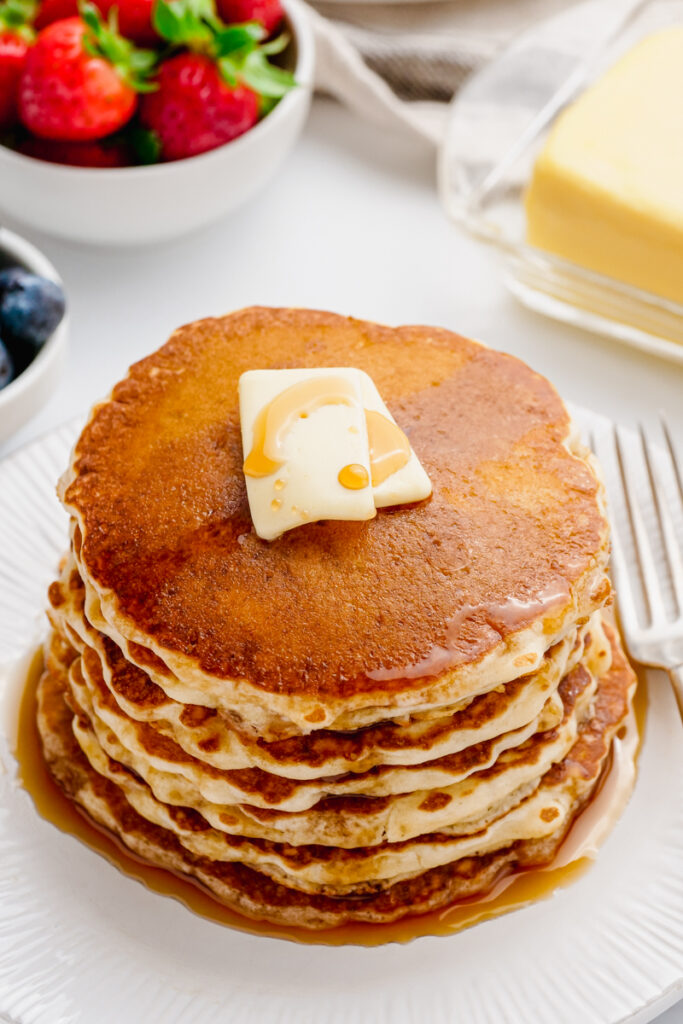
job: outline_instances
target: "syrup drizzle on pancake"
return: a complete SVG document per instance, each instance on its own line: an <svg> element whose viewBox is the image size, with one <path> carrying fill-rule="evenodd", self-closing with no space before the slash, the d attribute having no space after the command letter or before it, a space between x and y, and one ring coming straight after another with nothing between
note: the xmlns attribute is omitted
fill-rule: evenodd
<svg viewBox="0 0 683 1024"><path fill-rule="evenodd" d="M343 377L311 377L287 388L270 401L258 414L254 427L254 439L252 447L244 462L243 468L245 475L256 477L266 477L277 471L285 463L282 448L283 438L295 419L308 417L311 413L325 405L355 405L357 401L353 388Z"/></svg>
<svg viewBox="0 0 683 1024"><path fill-rule="evenodd" d="M290 386L265 405L256 418L253 445L243 464L244 475L255 477L268 477L282 467L284 460L282 449L284 436L296 418L306 418L322 406L334 404L354 405L357 401L352 387L344 378L331 376L306 379ZM408 463L411 455L410 444L404 432L387 417L376 411L365 409L365 416L368 435L372 484L376 487ZM363 466L347 465L339 472L339 482L348 489L361 489L368 485L367 473Z"/></svg>
<svg viewBox="0 0 683 1024"><path fill-rule="evenodd" d="M434 646L446 647L446 622L463 604L504 603L510 595L522 600L565 578L573 601L552 614L560 635L576 616L601 607L607 595L599 592L609 544L598 479L581 451L570 449L570 421L556 393L544 379L513 359L433 327L388 328L312 311L256 309L180 329L163 349L138 364L95 411L78 442L60 493L79 530L74 542L77 558L104 613L121 637L144 643L180 678L198 678L249 720L260 714L274 733L291 719L297 731L361 713L368 719L401 697L405 705L435 703L433 689L460 681L471 691L480 672L515 673L507 662L538 636L486 629L477 645L471 637L454 679L427 676L429 689L400 671L419 662ZM329 521L292 530L277 545L262 545L250 532L237 392L238 377L252 367L334 370L350 360L369 375L401 424L433 485L432 500L386 513L367 523ZM393 681L377 681L366 672L389 670Z"/></svg>
<svg viewBox="0 0 683 1024"><path fill-rule="evenodd" d="M410 444L404 432L394 423L377 411L365 409L365 416L369 441L372 484L378 486L409 462L411 454Z"/></svg>
<svg viewBox="0 0 683 1024"><path fill-rule="evenodd" d="M470 632L480 645L483 632L501 636L508 632L513 632L538 617L544 617L555 607L560 607L569 600L569 590L564 580L552 580L534 595L524 600L510 596L502 603L465 604L446 622L445 643L434 645L425 656L414 663L396 668L381 668L367 671L367 677L380 682L393 681L399 679L419 679L429 676L436 676L465 662L469 656L467 637Z"/></svg>

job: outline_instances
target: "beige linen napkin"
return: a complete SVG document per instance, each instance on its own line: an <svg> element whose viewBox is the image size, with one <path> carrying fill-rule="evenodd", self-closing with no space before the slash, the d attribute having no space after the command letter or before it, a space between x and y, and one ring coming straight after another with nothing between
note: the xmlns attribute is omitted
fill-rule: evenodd
<svg viewBox="0 0 683 1024"><path fill-rule="evenodd" d="M311 11L317 44L316 87L332 95L366 118L407 129L432 145L441 140L448 101L470 72L480 67L517 34L539 21L574 4L578 0L443 0L439 2L360 3L353 0L320 0Z"/></svg>
<svg viewBox="0 0 683 1024"><path fill-rule="evenodd" d="M448 0L404 3L387 0L371 3L348 0L314 0L317 10L310 8L316 39L316 87L336 97L361 115L381 124L399 126L434 147L444 138L449 100L472 71L479 69L520 35L520 43L509 50L504 68L497 65L498 103L505 119L513 108L524 107L524 116L542 109L547 101L565 102L570 93L563 90L583 68L588 66L619 27L624 25L644 0ZM532 41L525 35L533 27Z"/></svg>

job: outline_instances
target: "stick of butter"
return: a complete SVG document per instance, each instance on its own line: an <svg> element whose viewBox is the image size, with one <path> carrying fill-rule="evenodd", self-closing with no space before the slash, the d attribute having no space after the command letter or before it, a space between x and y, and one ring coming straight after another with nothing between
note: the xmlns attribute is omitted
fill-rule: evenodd
<svg viewBox="0 0 683 1024"><path fill-rule="evenodd" d="M530 244L585 267L683 304L683 24L660 30L642 40L560 115L537 159L526 198L527 238Z"/></svg>
<svg viewBox="0 0 683 1024"><path fill-rule="evenodd" d="M238 384L247 494L255 530L260 537L270 541L296 526L325 519L364 521L376 516L376 508L422 500L431 494L431 483L409 443L384 404L370 376L354 368L322 368L316 369L256 370L243 373Z"/></svg>

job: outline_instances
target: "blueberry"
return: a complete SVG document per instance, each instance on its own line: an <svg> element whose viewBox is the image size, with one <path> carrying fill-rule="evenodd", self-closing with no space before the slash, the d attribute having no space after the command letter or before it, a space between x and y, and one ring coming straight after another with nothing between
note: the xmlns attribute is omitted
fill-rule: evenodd
<svg viewBox="0 0 683 1024"><path fill-rule="evenodd" d="M5 346L9 353L11 362L13 367L13 378L18 377L32 363L35 358L37 353L35 347L30 343L23 340L12 337L5 340Z"/></svg>
<svg viewBox="0 0 683 1024"><path fill-rule="evenodd" d="M20 268L10 268L0 271L0 333L7 337L11 337L27 342L36 349L40 348L52 333L63 317L65 306L65 300L61 288L52 281L28 272Z"/></svg>
<svg viewBox="0 0 683 1024"><path fill-rule="evenodd" d="M0 390L11 382L13 375L13 367L12 360L8 351L3 342L0 339Z"/></svg>

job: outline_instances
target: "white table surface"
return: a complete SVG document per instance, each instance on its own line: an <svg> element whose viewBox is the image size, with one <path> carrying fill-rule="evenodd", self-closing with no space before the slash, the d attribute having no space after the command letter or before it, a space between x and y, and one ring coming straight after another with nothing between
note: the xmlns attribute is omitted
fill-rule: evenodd
<svg viewBox="0 0 683 1024"><path fill-rule="evenodd" d="M614 342L544 319L520 306L503 287L497 254L462 233L445 219L436 196L433 155L422 144L360 122L331 101L318 100L302 139L269 190L233 216L197 234L163 246L108 250L70 245L18 228L45 250L65 279L72 316L71 346L64 383L42 412L0 450L2 455L87 407L106 393L131 362L158 347L180 323L256 303L319 307L394 324L425 323L448 327L520 356L553 381L565 398L600 411L621 422L633 422L665 410L673 428L683 436L683 366L646 355Z"/></svg>
<svg viewBox="0 0 683 1024"><path fill-rule="evenodd" d="M132 362L160 345L175 326L203 316L221 314L249 304L310 306L394 324L425 323L448 327L519 356L551 379L565 398L599 411L620 422L648 421L664 410L674 433L683 438L683 367L648 356L611 341L542 318L524 309L504 290L496 255L454 228L443 215L436 196L433 155L418 143L358 121L331 101L317 100L302 140L268 191L236 214L198 234L160 247L111 250L78 247L17 228L39 245L53 261L65 280L73 321L66 375L56 394L34 420L0 448L1 456L82 411L108 390ZM662 1015L661 1024L683 1024L683 1005Z"/></svg>

